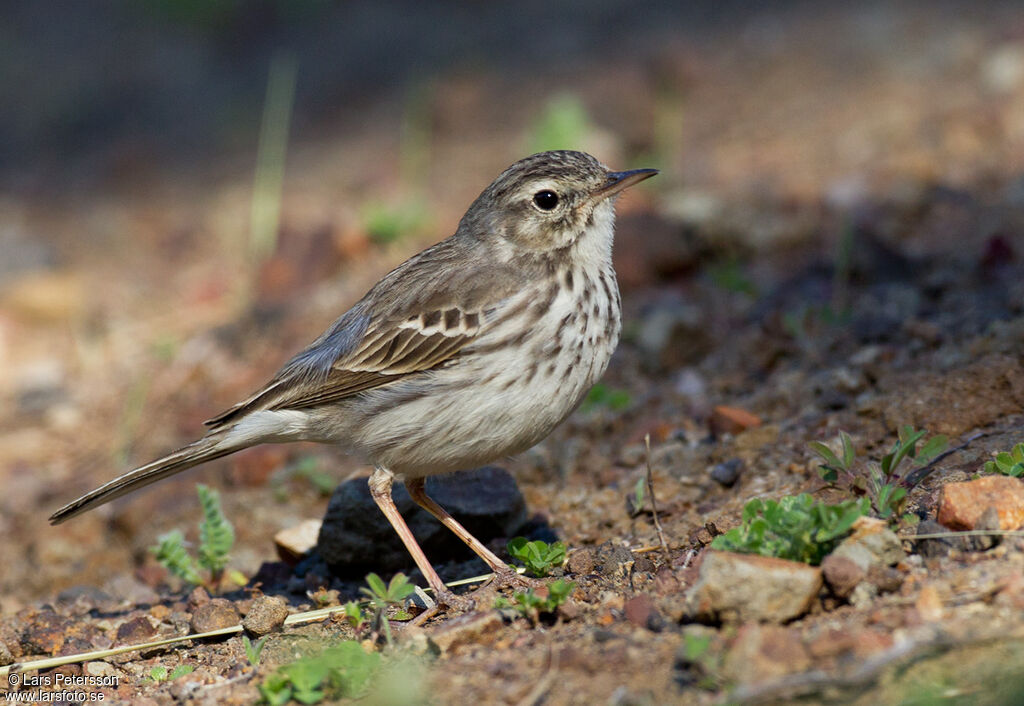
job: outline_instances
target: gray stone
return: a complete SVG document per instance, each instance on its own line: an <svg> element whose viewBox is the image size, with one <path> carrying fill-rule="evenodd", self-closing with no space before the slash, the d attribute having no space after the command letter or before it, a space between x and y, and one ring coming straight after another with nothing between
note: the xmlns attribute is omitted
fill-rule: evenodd
<svg viewBox="0 0 1024 706"><path fill-rule="evenodd" d="M715 465L712 469L710 474L712 479L724 487L730 487L735 484L743 470L743 463L742 459L736 458Z"/></svg>
<svg viewBox="0 0 1024 706"><path fill-rule="evenodd" d="M331 497L318 538L317 551L334 573L344 576L363 576L367 571L392 572L413 567L413 562L397 535L371 498L366 479L353 479L340 485ZM485 543L495 538L511 538L527 521L526 504L513 478L505 469L489 466L475 470L427 478L426 492L480 540ZM396 506L431 561L437 563L452 559L466 559L475 556L456 536L415 503L401 484L394 484L393 495Z"/></svg>
<svg viewBox="0 0 1024 706"><path fill-rule="evenodd" d="M924 520L918 525L917 534L922 535L949 534L949 538L932 538L917 540L915 544L918 553L928 558L939 558L947 556L954 550L964 550L964 538L952 534L951 530L932 520Z"/></svg>
<svg viewBox="0 0 1024 706"><path fill-rule="evenodd" d="M819 568L775 558L716 551L708 551L701 562L698 579L686 594L686 609L689 616L703 621L742 622L747 621L786 622L807 612L822 586L822 574Z"/></svg>

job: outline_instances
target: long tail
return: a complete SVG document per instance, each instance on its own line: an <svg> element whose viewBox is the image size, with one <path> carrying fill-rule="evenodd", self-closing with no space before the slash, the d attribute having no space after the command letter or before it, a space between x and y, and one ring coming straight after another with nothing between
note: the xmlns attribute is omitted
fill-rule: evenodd
<svg viewBox="0 0 1024 706"><path fill-rule="evenodd" d="M50 523L56 525L87 511L148 485L197 465L229 454L251 445L252 441L229 440L229 429L216 431L186 446L152 462L128 472L88 493L61 508L49 518Z"/></svg>

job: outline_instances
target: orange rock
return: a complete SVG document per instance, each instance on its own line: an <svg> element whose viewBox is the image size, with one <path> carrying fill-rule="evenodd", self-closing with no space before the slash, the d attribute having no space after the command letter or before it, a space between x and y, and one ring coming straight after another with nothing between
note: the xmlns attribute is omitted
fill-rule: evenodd
<svg viewBox="0 0 1024 706"><path fill-rule="evenodd" d="M726 433L737 434L747 429L759 427L762 423L761 418L743 409L722 405L714 406L710 421L710 427L716 437Z"/></svg>
<svg viewBox="0 0 1024 706"><path fill-rule="evenodd" d="M988 507L994 507L998 515L1000 530L1015 530L1024 526L1024 484L1016 478L1005 476L987 476L972 481L948 483L942 489L937 520L941 524L953 530L972 530Z"/></svg>

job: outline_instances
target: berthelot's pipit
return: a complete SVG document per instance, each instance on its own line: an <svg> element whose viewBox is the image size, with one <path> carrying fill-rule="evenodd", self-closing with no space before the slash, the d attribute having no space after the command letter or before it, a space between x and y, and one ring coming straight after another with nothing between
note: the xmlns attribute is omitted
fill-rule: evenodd
<svg viewBox="0 0 1024 706"><path fill-rule="evenodd" d="M403 480L412 498L456 534L497 573L499 583L511 580L516 574L424 492L426 476L473 468L531 447L568 416L607 367L620 334L620 299L612 261L615 195L658 172L653 168L613 173L587 153L554 150L528 157L507 168L471 205L452 236L407 260L387 275L310 346L296 355L258 392L208 421L208 434L193 443L111 481L58 510L49 520L57 523L195 465L265 442L313 441L336 444L367 459L376 469L368 480L372 496L403 541L442 605L457 606L467 603L448 591L424 555L390 497L393 479Z"/></svg>

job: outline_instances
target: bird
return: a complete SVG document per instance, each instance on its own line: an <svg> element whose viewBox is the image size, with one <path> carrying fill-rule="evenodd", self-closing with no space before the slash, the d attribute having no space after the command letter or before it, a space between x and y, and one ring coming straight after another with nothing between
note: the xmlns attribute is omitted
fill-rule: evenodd
<svg viewBox="0 0 1024 706"><path fill-rule="evenodd" d="M403 542L441 606L458 609L473 602L448 590L422 551L391 498L394 480L403 482L413 500L451 530L490 566L496 586L517 581L518 574L425 493L428 476L475 468L528 449L543 439L580 404L588 391L605 372L621 331L621 299L612 262L616 198L627 188L659 173L656 169L611 170L586 152L559 150L533 154L509 166L469 205L454 234L408 259L386 275L312 343L289 360L264 387L208 421L206 435L170 454L127 472L62 507L49 518L54 525L148 485L195 466L259 444L310 441L336 445L370 463L374 469L368 481L372 497Z"/></svg>

